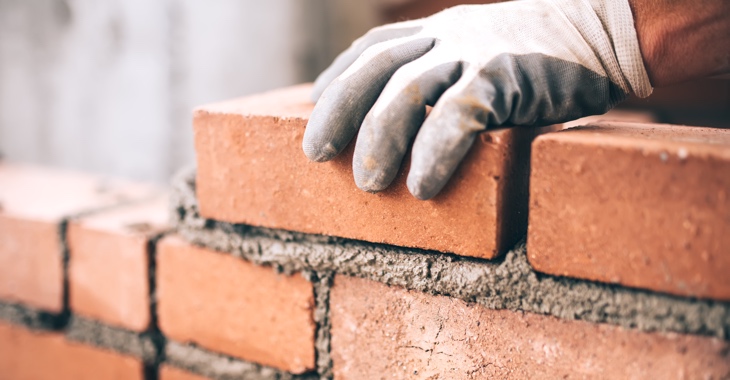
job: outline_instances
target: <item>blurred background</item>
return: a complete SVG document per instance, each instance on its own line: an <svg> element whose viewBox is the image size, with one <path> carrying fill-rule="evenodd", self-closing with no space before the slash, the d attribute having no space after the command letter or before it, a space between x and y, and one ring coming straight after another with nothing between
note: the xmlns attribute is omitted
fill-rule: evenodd
<svg viewBox="0 0 730 380"><path fill-rule="evenodd" d="M164 183L179 168L194 161L190 110L197 105L312 80L341 51L353 40L375 25L396 20L421 17L458 3L481 3L485 1L420 0L109 0L0 0L0 154L10 160L79 169L103 174ZM649 99L628 101L622 108L647 113L649 120L688 124L730 127L730 80L704 80L659 91Z"/></svg>
<svg viewBox="0 0 730 380"><path fill-rule="evenodd" d="M0 152L9 160L46 164L163 183L178 168L193 161L191 110L196 105L313 80L338 52L376 23L378 3L358 0L103 0L0 0Z"/></svg>

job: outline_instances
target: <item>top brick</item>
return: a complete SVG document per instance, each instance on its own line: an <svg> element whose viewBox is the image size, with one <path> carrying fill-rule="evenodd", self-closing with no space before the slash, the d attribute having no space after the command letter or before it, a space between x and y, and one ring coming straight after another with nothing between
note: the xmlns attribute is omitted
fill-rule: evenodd
<svg viewBox="0 0 730 380"><path fill-rule="evenodd" d="M420 201L411 196L406 187L407 160L393 185L379 194L365 193L357 188L352 177L351 163L353 144L334 160L326 163L310 163L301 150L301 140L313 105L309 100L311 85L302 85L258 95L200 107L194 113L195 142L198 162L197 191L201 216L222 221L337 236L374 242L442 251L482 258L493 258L511 248L526 233L527 183L529 176L529 150L532 139L538 134L554 128L508 128L482 134L443 192L430 201Z"/></svg>
<svg viewBox="0 0 730 380"><path fill-rule="evenodd" d="M686 296L730 300L730 256L727 251L730 244L730 130L668 125L608 122L570 129L538 138L533 147L528 246L528 258L535 269L551 274L595 280Z"/></svg>

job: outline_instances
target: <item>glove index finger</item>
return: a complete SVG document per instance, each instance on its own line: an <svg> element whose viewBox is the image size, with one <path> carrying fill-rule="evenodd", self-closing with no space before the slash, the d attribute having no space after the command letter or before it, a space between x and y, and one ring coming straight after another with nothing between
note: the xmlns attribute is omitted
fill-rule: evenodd
<svg viewBox="0 0 730 380"><path fill-rule="evenodd" d="M422 28L420 24L420 20L415 20L385 25L373 28L364 35L353 42L351 46L338 55L335 59L317 78L314 83L311 96L312 101L316 102L329 84L355 62L360 55L367 49L375 44L398 38L407 37L417 34Z"/></svg>
<svg viewBox="0 0 730 380"><path fill-rule="evenodd" d="M402 66L426 54L434 45L433 39L414 36L387 41L373 46L365 51L350 67L327 87L312 111L304 135L302 146L305 153L310 160L320 162L330 160L346 147L358 131L366 114L373 105L393 73Z"/></svg>

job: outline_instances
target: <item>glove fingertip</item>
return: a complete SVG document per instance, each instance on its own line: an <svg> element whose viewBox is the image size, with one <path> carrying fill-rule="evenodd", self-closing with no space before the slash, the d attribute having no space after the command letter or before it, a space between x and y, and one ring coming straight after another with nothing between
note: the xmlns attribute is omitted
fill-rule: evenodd
<svg viewBox="0 0 730 380"><path fill-rule="evenodd" d="M328 143L318 146L314 144L309 143L305 140L302 146L304 152L306 156L310 161L319 162L325 162L330 160L336 156L339 151L332 143Z"/></svg>
<svg viewBox="0 0 730 380"><path fill-rule="evenodd" d="M407 187L410 193L416 198L420 200L428 200L432 198L437 194L439 189L433 189L432 186L428 186L428 182L424 181L417 177L409 175L407 182Z"/></svg>

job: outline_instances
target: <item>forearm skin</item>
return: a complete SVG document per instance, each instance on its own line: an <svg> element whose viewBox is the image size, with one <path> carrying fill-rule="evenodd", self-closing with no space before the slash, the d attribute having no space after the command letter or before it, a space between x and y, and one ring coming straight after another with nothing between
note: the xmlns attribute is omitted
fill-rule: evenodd
<svg viewBox="0 0 730 380"><path fill-rule="evenodd" d="M640 47L647 71L653 86L660 87L699 78L730 73L730 0L630 0Z"/></svg>

